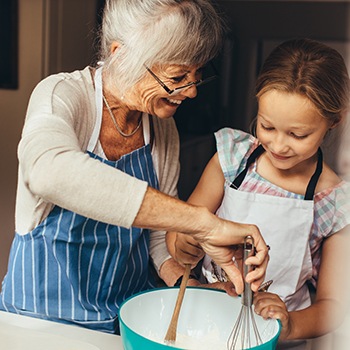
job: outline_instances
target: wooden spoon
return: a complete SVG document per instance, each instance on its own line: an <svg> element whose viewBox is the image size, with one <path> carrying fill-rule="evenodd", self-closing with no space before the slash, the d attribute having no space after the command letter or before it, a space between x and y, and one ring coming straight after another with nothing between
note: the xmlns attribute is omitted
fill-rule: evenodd
<svg viewBox="0 0 350 350"><path fill-rule="evenodd" d="M191 270L191 265L189 264L185 264L185 271L180 286L179 291L174 309L173 313L164 341L167 344L174 344L176 340L177 327L178 319L181 307L187 284Z"/></svg>

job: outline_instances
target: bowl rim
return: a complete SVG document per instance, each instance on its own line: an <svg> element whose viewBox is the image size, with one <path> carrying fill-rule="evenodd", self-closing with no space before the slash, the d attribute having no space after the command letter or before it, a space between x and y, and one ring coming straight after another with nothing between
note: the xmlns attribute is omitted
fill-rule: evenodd
<svg viewBox="0 0 350 350"><path fill-rule="evenodd" d="M125 299L121 304L118 311L118 318L119 322L123 324L130 331L134 334L148 341L156 344L165 345L147 338L131 329L123 320L121 316L121 312L122 308L128 301L137 297L143 294L146 294L163 290L167 290L178 289L181 287L177 286L173 286L171 287L159 287L152 289L148 289L134 294ZM278 329L275 335L269 340L263 344L254 347L248 349L250 350L259 349L259 347L268 345L279 338L280 334L282 330L282 324L279 319L275 319ZM186 289L197 290L204 290L217 293L221 293L228 294L223 290L205 287L188 286ZM178 348L174 346L171 346L171 349L178 350L185 350L182 348ZM236 296L241 298L241 295Z"/></svg>

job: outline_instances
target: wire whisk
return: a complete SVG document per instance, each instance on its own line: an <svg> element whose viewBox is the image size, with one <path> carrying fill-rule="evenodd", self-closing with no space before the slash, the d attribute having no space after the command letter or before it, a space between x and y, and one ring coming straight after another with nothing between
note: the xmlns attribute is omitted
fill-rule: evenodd
<svg viewBox="0 0 350 350"><path fill-rule="evenodd" d="M253 293L250 284L245 281L246 275L252 270L252 266L245 264L246 259L255 253L254 239L248 235L245 239L243 249L243 265L244 287L244 291L241 299L242 305L239 315L231 332L227 342L227 349L230 350L247 349L262 344L262 342L255 319L254 312L252 308L253 298Z"/></svg>

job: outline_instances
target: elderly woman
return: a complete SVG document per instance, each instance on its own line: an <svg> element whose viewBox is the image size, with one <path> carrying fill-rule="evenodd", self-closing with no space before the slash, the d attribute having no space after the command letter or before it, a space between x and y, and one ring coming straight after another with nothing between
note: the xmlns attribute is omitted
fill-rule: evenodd
<svg viewBox="0 0 350 350"><path fill-rule="evenodd" d="M97 68L87 67L83 70L50 76L37 85L30 99L23 134L19 146L19 174L16 209L16 232L11 250L8 269L0 297L0 309L66 323L71 323L108 332L118 332L117 311L124 299L137 292L156 287L149 266L150 257L162 279L171 287L182 274L185 269L171 258L166 248L164 230L176 230L193 236L213 259L225 269L239 292L243 289L242 277L232 262L233 252L230 245L242 242L246 235L253 235L258 252L250 261L258 267L247 277L255 290L263 279L268 259L267 248L257 228L252 225L242 225L219 219L205 208L190 205L176 199L177 192L179 140L173 116L184 99L196 97L198 85L205 82L203 68L218 52L222 39L222 23L208 0L108 0L105 7L101 35L101 62Z"/></svg>

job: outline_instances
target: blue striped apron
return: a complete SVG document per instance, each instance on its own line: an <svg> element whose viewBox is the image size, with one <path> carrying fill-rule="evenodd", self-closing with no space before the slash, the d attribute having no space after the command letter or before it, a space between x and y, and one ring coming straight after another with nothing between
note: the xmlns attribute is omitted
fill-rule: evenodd
<svg viewBox="0 0 350 350"><path fill-rule="evenodd" d="M119 333L117 314L120 304L131 295L156 286L149 268L149 230L133 227L129 229L93 220L57 206L55 206L46 219L32 231L24 235L15 234L10 253L8 271L3 282L0 298L0 309L7 311L60 322L77 324L89 328L114 333ZM158 189L158 181L153 164L150 144L123 156L119 161L109 161L89 152L90 156L106 164L147 182L150 186Z"/></svg>

